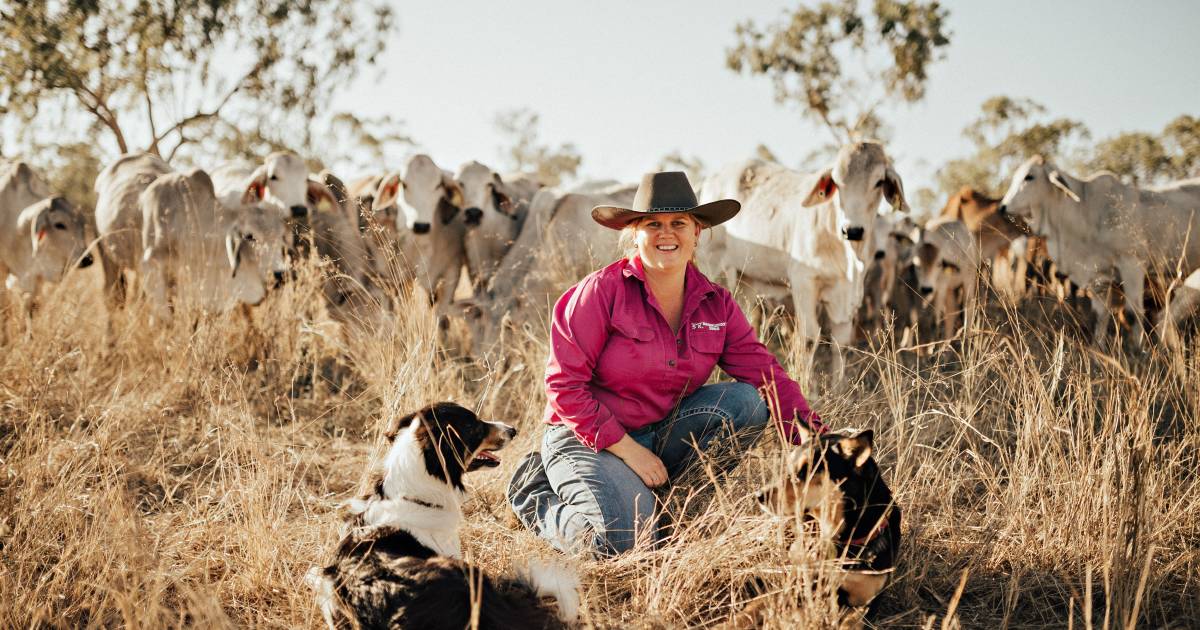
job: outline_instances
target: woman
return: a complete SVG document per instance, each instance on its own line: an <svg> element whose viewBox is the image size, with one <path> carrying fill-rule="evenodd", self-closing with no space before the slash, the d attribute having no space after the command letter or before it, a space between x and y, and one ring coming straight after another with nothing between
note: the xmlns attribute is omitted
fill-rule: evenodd
<svg viewBox="0 0 1200 630"><path fill-rule="evenodd" d="M699 206L690 184L682 172L664 172L645 175L630 209L600 205L592 210L592 218L607 229L620 230L628 256L584 278L557 301L551 326L551 350L546 373L547 427L540 451L531 452L519 466L508 489L509 500L520 521L564 552L587 549L603 556L630 550L639 539L654 540L658 534L654 489L668 483L720 437L734 436L743 449L753 443L773 413L785 438L798 443L795 421L807 422L816 431L825 431L818 416L810 410L799 388L758 339L729 291L709 281L696 267L692 259L702 230L728 220L740 210L739 201L724 199ZM704 385L717 365L739 382Z"/></svg>

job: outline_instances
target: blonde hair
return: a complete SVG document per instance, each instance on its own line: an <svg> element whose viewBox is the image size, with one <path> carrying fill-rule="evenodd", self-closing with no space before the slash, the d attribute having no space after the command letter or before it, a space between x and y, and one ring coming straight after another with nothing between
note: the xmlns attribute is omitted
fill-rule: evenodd
<svg viewBox="0 0 1200 630"><path fill-rule="evenodd" d="M618 242L618 248L624 257L631 261L637 256L636 233L637 227L641 222L646 220L651 217L646 216L637 218L629 222L621 229ZM687 214L693 223L699 226L702 232L709 227L705 222L691 214ZM700 237L698 234L696 243L697 247L693 250L691 262L698 265L697 254L700 242Z"/></svg>

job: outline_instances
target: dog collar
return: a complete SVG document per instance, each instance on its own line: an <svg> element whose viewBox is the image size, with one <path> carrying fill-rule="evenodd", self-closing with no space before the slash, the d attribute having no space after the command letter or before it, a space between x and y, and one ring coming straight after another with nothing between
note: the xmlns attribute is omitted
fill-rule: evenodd
<svg viewBox="0 0 1200 630"><path fill-rule="evenodd" d="M444 509L444 506L436 504L417 498L406 496L400 496L401 499L423 507L435 509Z"/></svg>
<svg viewBox="0 0 1200 630"><path fill-rule="evenodd" d="M847 541L848 545L864 546L879 536L888 526L888 519L884 518L880 522L873 530L866 535L858 538L854 538Z"/></svg>

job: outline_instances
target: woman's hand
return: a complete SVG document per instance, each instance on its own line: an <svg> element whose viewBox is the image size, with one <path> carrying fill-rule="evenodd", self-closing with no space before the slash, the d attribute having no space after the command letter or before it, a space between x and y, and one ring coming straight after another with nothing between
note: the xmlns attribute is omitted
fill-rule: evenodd
<svg viewBox="0 0 1200 630"><path fill-rule="evenodd" d="M606 448L625 462L641 479L646 486L651 488L663 485L668 480L667 473L664 465L659 457L626 434L616 443Z"/></svg>

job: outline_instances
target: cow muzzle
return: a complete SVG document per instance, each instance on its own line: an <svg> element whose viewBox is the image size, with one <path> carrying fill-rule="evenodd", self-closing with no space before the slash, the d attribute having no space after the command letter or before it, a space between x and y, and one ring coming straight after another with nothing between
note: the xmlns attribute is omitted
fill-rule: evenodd
<svg viewBox="0 0 1200 630"><path fill-rule="evenodd" d="M1001 215L1007 215L1008 213L1008 209L1006 204L1002 204L998 206L997 212Z"/></svg>
<svg viewBox="0 0 1200 630"><path fill-rule="evenodd" d="M864 234L864 228L860 226L850 226L842 229L842 233L845 238L850 241L862 241Z"/></svg>
<svg viewBox="0 0 1200 630"><path fill-rule="evenodd" d="M423 222L413 223L412 231L416 234L426 234L430 232L431 227L430 223Z"/></svg>
<svg viewBox="0 0 1200 630"><path fill-rule="evenodd" d="M304 205L295 205L290 208L291 216L295 218L299 218L304 217L308 215L308 207Z"/></svg>
<svg viewBox="0 0 1200 630"><path fill-rule="evenodd" d="M920 294L923 296L929 296L933 291L933 287L927 286L921 286L919 289Z"/></svg>
<svg viewBox="0 0 1200 630"><path fill-rule="evenodd" d="M877 250L874 255L874 259L877 260L881 260L885 258L886 252L881 250Z"/></svg>
<svg viewBox="0 0 1200 630"><path fill-rule="evenodd" d="M474 226L480 225L484 211L477 207L470 207L464 210L464 221L467 225Z"/></svg>
<svg viewBox="0 0 1200 630"><path fill-rule="evenodd" d="M90 252L82 257L78 263L78 268L89 268L94 262L94 258Z"/></svg>
<svg viewBox="0 0 1200 630"><path fill-rule="evenodd" d="M287 273L283 271L274 271L272 275L273 279L273 283L272 288L278 288L284 284L287 280Z"/></svg>

